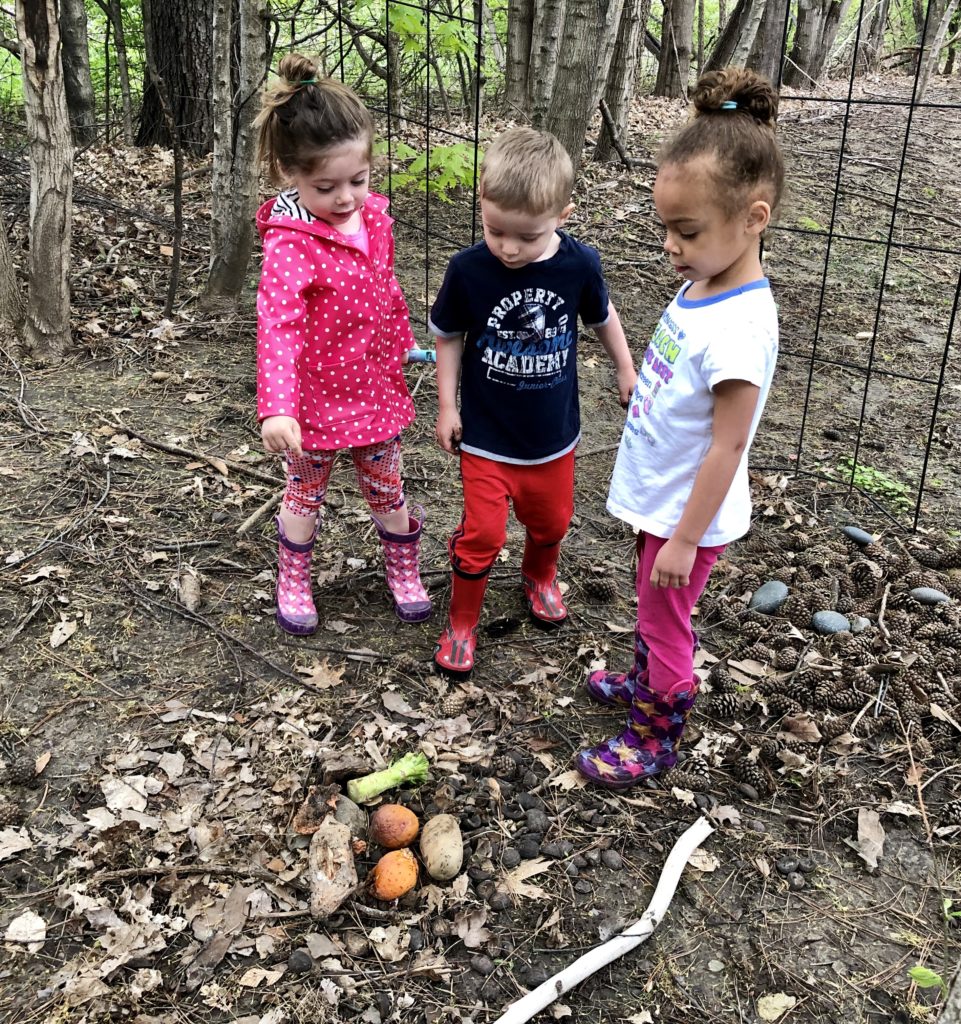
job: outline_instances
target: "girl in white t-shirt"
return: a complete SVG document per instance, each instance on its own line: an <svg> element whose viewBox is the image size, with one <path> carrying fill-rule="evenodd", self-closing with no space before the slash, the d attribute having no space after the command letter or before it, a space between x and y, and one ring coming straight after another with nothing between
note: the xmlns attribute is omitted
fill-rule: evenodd
<svg viewBox="0 0 961 1024"><path fill-rule="evenodd" d="M696 115L663 150L654 187L654 204L665 229L664 250L685 282L661 317L644 357L628 411L607 502L609 511L638 530L637 613L634 665L626 674L596 671L586 683L591 697L605 704L628 709L628 726L619 735L577 755L577 768L587 777L609 788L623 789L676 765L678 747L699 687L693 668L694 637L689 616L720 553L749 529L751 508L746 457L768 394L778 351L777 311L761 266L760 240L781 195L784 167L774 131L778 97L768 81L751 71L731 68L702 75L692 95Z"/></svg>

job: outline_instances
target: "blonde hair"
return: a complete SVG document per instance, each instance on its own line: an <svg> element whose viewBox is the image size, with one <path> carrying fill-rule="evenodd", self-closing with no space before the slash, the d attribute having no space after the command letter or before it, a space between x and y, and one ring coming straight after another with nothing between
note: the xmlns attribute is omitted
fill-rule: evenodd
<svg viewBox="0 0 961 1024"><path fill-rule="evenodd" d="M714 164L710 173L717 187L720 203L729 214L737 213L760 189L766 192L773 212L781 197L785 175L783 158L775 134L779 97L768 79L748 69L726 68L701 75L691 94L695 112L692 120L663 147L658 164L684 164L704 155L714 156Z"/></svg>
<svg viewBox="0 0 961 1024"><path fill-rule="evenodd" d="M506 210L519 211L532 215L559 214L570 201L574 174L570 157L558 139L552 134L527 127L516 127L501 134L486 151L480 170L480 196Z"/></svg>
<svg viewBox="0 0 961 1024"><path fill-rule="evenodd" d="M274 184L282 184L289 172L310 173L327 150L345 142L359 141L366 145L368 161L372 157L374 126L370 113L351 89L333 78L317 78L318 66L313 60L293 52L282 58L278 67L279 81L267 89L256 124L259 128L259 154L269 178Z"/></svg>

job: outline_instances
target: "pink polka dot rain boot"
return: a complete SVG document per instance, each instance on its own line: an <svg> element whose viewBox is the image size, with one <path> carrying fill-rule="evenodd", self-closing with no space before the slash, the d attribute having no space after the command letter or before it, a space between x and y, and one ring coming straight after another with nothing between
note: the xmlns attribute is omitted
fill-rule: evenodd
<svg viewBox="0 0 961 1024"><path fill-rule="evenodd" d="M311 567L312 553L316 536L316 527L310 539L303 543L295 543L287 537L281 519L277 516L276 521L278 532L278 566L276 596L277 604L276 618L279 625L285 632L295 635L311 635L317 630L318 617L311 593Z"/></svg>
<svg viewBox="0 0 961 1024"><path fill-rule="evenodd" d="M531 614L538 625L554 628L563 623L568 617L568 611L563 600L563 596L557 583L556 568L560 544L539 545L527 533L521 568L524 590Z"/></svg>
<svg viewBox="0 0 961 1024"><path fill-rule="evenodd" d="M677 761L677 753L688 718L695 703L700 683L696 678L677 682L664 694L655 694L643 680L636 681L634 699L629 713L628 726L621 734L577 755L576 766L580 773L595 782L610 789L626 789L650 777L674 767Z"/></svg>
<svg viewBox="0 0 961 1024"><path fill-rule="evenodd" d="M409 532L405 534L393 534L386 531L377 518L373 516L384 551L387 585L393 597L397 616L404 622L421 622L431 615L431 601L419 577L419 559L420 541L425 517L423 507L414 506L409 519Z"/></svg>

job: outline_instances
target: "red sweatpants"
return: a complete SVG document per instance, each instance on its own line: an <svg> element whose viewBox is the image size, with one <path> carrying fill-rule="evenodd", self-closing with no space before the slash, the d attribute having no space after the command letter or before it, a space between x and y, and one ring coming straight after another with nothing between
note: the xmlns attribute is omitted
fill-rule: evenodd
<svg viewBox="0 0 961 1024"><path fill-rule="evenodd" d="M464 499L464 510L461 521L448 543L452 567L462 576L474 578L486 575L506 541L507 520L511 502L518 521L524 525L533 543L541 547L558 544L564 537L573 514L574 476L574 451L557 459L533 465L518 465L500 462L463 452L460 457Z"/></svg>

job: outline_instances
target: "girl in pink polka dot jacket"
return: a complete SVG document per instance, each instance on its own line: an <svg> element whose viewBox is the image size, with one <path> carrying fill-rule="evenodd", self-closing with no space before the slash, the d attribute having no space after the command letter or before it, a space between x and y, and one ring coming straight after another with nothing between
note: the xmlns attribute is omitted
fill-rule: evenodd
<svg viewBox="0 0 961 1024"><path fill-rule="evenodd" d="M286 632L303 635L316 631L318 618L311 594L311 556L332 465L338 450L348 449L384 548L387 580L399 618L415 623L428 617L432 606L419 577L419 548L424 516L421 508L408 511L400 471L400 432L415 419L402 368L415 344L403 295L393 271L393 240L386 198L368 191L374 127L369 113L351 90L335 80L318 77L315 63L294 53L279 62L280 81L268 90L259 120L261 156L271 180L289 187L258 210L257 221L265 255L258 295L258 412L266 451L284 454L287 484L278 522L277 622Z"/></svg>

